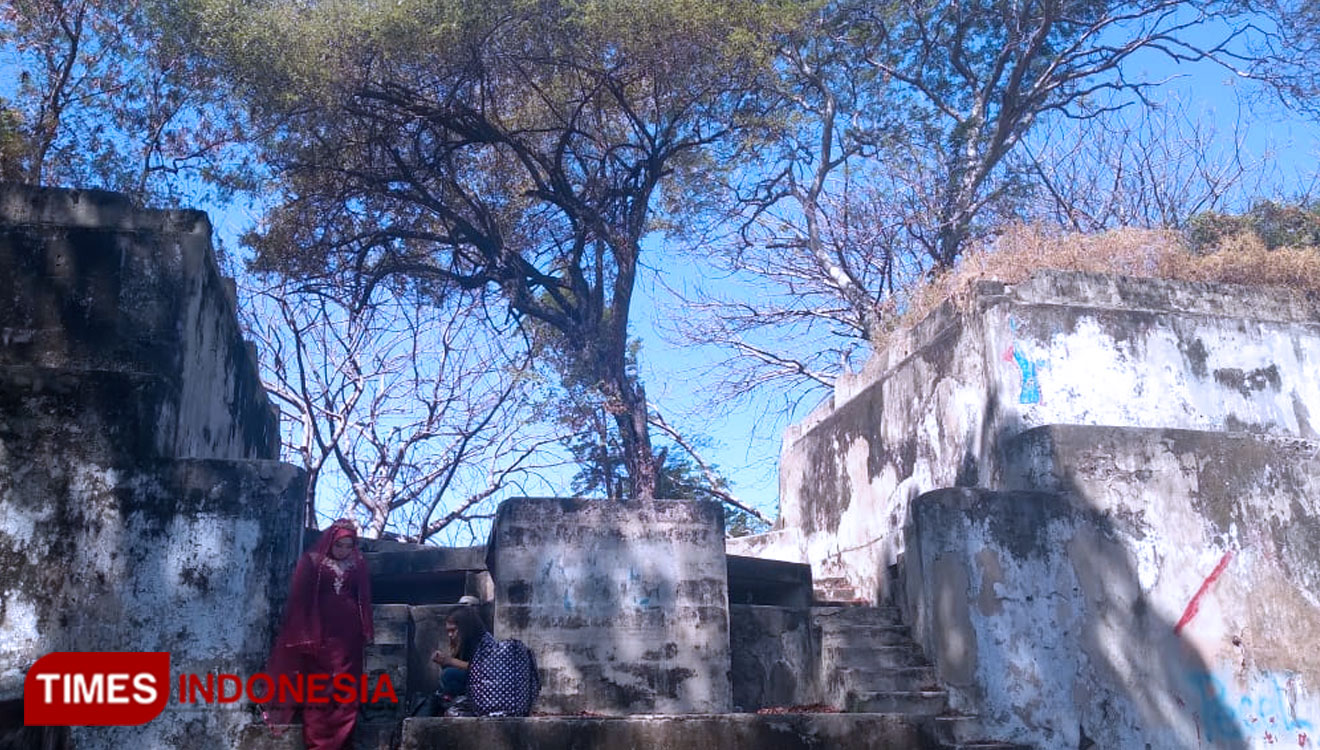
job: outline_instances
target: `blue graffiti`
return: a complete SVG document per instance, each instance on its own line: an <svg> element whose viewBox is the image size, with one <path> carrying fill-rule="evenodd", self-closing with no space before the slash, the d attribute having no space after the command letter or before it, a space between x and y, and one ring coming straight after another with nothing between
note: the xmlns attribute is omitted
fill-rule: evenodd
<svg viewBox="0 0 1320 750"><path fill-rule="evenodd" d="M1189 676L1199 703L1199 718L1208 742L1213 743L1219 740L1239 740L1259 732L1293 732L1306 733L1313 730L1313 723L1297 715L1277 677L1271 674L1261 681L1253 695L1241 695L1235 706L1224 683L1212 674L1205 672L1193 672Z"/></svg>
<svg viewBox="0 0 1320 750"><path fill-rule="evenodd" d="M1036 364L1024 356L1015 345L1012 352L1013 359L1021 370L1022 382L1019 403L1024 404L1036 404L1040 402L1041 396Z"/></svg>

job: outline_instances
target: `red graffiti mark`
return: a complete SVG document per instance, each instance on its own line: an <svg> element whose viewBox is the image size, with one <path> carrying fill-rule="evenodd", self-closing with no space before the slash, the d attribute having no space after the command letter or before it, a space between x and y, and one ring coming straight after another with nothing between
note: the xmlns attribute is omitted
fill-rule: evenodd
<svg viewBox="0 0 1320 750"><path fill-rule="evenodd" d="M1178 634L1196 615L1199 609L1201 599L1210 587L1225 570L1233 555L1232 550L1225 552L1218 564L1202 584L1196 593L1189 602L1182 616L1174 628L1174 633Z"/></svg>
<svg viewBox="0 0 1320 750"><path fill-rule="evenodd" d="M1005 362L1014 362L1014 346L1010 346L1005 349L1001 356Z"/></svg>
<svg viewBox="0 0 1320 750"><path fill-rule="evenodd" d="M1298 733L1298 747L1305 747L1309 739L1307 733Z"/></svg>
<svg viewBox="0 0 1320 750"><path fill-rule="evenodd" d="M1267 744L1273 744L1276 742L1276 738L1269 732L1264 732L1264 739Z"/></svg>

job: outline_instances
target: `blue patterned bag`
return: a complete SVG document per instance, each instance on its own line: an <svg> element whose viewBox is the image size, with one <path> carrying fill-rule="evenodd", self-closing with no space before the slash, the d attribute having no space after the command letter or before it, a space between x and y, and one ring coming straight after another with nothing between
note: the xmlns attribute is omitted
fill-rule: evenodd
<svg viewBox="0 0 1320 750"><path fill-rule="evenodd" d="M501 716L527 716L540 691L540 681L534 656L521 641L514 639L498 641L490 634L485 633L470 662L468 695L480 715Z"/></svg>

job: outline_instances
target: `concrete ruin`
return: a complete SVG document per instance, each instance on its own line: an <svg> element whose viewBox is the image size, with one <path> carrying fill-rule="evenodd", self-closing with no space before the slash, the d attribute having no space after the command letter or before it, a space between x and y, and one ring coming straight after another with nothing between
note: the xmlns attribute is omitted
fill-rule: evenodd
<svg viewBox="0 0 1320 750"><path fill-rule="evenodd" d="M1080 273L1042 272L1020 285L983 283L963 311L948 303L876 355L859 374L842 379L831 399L785 434L781 472L781 517L771 533L730 543L729 551L809 564L817 580L837 580L864 600L899 607L956 711L979 714L985 734L1038 747L1262 747L1275 743L1311 747L1320 721L1320 668L1306 646L1320 636L1320 446L1315 415L1320 413L1320 299L1290 290L1119 278Z"/></svg>
<svg viewBox="0 0 1320 750"><path fill-rule="evenodd" d="M501 505L487 546L447 549L376 540L364 545L373 577L377 639L365 654L369 673L390 675L406 705L436 689L444 619L461 594L476 595L497 636L524 639L540 659L545 717L406 720L395 706L365 709L358 747L424 747L1066 748L1311 747L1320 733L1319 665L1306 647L1320 631L1320 434L1320 300L1293 292L1044 272L1019 285L983 284L965 307L943 306L839 383L832 398L784 436L780 520L770 533L726 542L717 504L669 501L634 506L573 499L516 499ZM51 650L169 650L174 674L260 671L301 542L303 476L277 460L277 424L235 322L233 293L214 266L204 214L138 210L109 193L0 187L0 407L0 747L299 749L299 735L258 725L256 706L170 707L145 727L45 730L21 727L22 675Z"/></svg>
<svg viewBox="0 0 1320 750"><path fill-rule="evenodd" d="M540 709L554 713L593 712L627 714L727 713L730 709L729 622L723 518L719 503L660 500L644 504L595 501L520 498L502 503L494 521L488 553L496 593L494 630L502 637L520 638L536 655L542 680Z"/></svg>
<svg viewBox="0 0 1320 750"><path fill-rule="evenodd" d="M78 748L170 747L231 748L252 714L238 710L199 712L172 704L160 718L144 727L76 727L70 732L20 727L24 672L37 658L51 651L169 651L174 673L253 672L261 668L270 645L271 621L285 596L288 572L297 554L304 478L298 469L278 462L278 421L260 385L254 353L238 333L233 294L214 266L207 217L196 211L138 211L117 195L90 191L42 190L0 186L0 417L0 715L0 743L67 743Z"/></svg>

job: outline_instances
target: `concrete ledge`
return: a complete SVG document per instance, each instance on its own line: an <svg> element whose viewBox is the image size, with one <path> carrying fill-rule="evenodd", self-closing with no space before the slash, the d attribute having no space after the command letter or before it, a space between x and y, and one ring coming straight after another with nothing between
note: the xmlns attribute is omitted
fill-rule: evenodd
<svg viewBox="0 0 1320 750"><path fill-rule="evenodd" d="M1017 302L1150 311L1279 322L1320 323L1320 298L1304 291L1283 287L1254 286L1132 277L1085 272L1041 269L1033 273L1031 279L1006 288Z"/></svg>
<svg viewBox="0 0 1320 750"><path fill-rule="evenodd" d="M435 573L463 573L486 569L485 556L486 550L484 546L477 546L453 548L418 545L382 545L378 550L366 549L365 555L374 577L383 577Z"/></svg>
<svg viewBox="0 0 1320 750"><path fill-rule="evenodd" d="M1146 486L1168 496L1170 482L1186 483L1187 496L1202 500L1216 495L1231 499L1250 494L1286 492L1306 496L1320 496L1320 441L1242 432L1234 433L1178 429L1077 425L1049 425L1025 431L1007 442L1003 489L1020 489L1083 495L1094 503L1107 496L1141 493Z"/></svg>
<svg viewBox="0 0 1320 750"><path fill-rule="evenodd" d="M732 555L728 555L726 559L730 603L769 605L804 608L810 606L812 593L812 576L810 566L804 563L791 562Z"/></svg>
<svg viewBox="0 0 1320 750"><path fill-rule="evenodd" d="M137 207L123 194L103 190L47 188L11 183L0 184L0 222L19 225L50 225L103 229L164 231L209 234L211 229L207 215L202 210L148 209Z"/></svg>
<svg viewBox="0 0 1320 750"><path fill-rule="evenodd" d="M571 748L575 750L643 748L650 750L807 750L911 750L924 747L918 728L903 716L880 714L792 714L780 715L728 714L714 715L610 717L448 718L408 719L404 725L402 750L430 750L434 748L479 748L483 750L523 750L527 748Z"/></svg>

